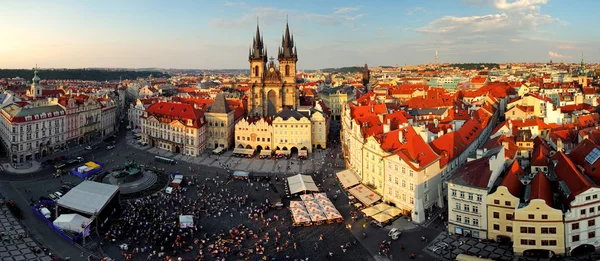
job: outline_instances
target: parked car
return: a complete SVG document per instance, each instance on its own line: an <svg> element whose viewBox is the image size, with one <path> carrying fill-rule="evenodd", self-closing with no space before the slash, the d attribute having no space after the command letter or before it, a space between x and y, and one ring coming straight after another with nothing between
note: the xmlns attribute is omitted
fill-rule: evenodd
<svg viewBox="0 0 600 261"><path fill-rule="evenodd" d="M94 149L90 146L86 146L85 149L87 150L91 150Z"/></svg>
<svg viewBox="0 0 600 261"><path fill-rule="evenodd" d="M106 147L107 150L111 150L115 148L115 146L114 145L110 145Z"/></svg>
<svg viewBox="0 0 600 261"><path fill-rule="evenodd" d="M59 198L61 198L63 195L63 193L62 193L58 191L53 194Z"/></svg>

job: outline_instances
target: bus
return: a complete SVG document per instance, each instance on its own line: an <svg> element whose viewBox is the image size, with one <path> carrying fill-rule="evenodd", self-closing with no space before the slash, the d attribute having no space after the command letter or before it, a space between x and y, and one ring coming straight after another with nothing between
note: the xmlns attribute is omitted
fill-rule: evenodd
<svg viewBox="0 0 600 261"><path fill-rule="evenodd" d="M159 156L155 156L155 160L159 162L168 164L172 165L176 163L175 162L173 159L171 159L164 157Z"/></svg>

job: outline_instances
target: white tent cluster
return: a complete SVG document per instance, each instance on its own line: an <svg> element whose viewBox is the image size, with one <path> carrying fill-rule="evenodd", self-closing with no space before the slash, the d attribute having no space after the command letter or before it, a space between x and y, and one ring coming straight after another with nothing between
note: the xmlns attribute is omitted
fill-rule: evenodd
<svg viewBox="0 0 600 261"><path fill-rule="evenodd" d="M290 201L290 210L292 214L294 227L303 225L308 226L313 224L318 225L322 224L324 222L330 223L337 222L342 222L343 218L339 212L328 198L325 193L316 193L312 194L308 194L300 195L302 201Z"/></svg>

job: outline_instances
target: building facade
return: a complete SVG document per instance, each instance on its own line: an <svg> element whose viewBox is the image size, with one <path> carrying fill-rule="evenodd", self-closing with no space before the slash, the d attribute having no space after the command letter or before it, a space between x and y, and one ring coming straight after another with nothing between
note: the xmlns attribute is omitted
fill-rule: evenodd
<svg viewBox="0 0 600 261"><path fill-rule="evenodd" d="M191 156L198 156L206 149L206 124L203 112L197 109L192 105L179 103L167 102L160 102L150 105L141 117L142 129L142 141L147 143L154 147L180 154Z"/></svg>
<svg viewBox="0 0 600 261"><path fill-rule="evenodd" d="M205 117L207 124L207 148L211 149L215 149L219 147L227 149L234 145L234 134L235 126L234 111L227 104L226 99L223 93L216 94L216 96L214 101L205 113Z"/></svg>

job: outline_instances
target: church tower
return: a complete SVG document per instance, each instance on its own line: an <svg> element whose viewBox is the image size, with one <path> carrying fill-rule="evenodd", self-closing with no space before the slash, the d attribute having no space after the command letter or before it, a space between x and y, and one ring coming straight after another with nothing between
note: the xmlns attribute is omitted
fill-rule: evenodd
<svg viewBox="0 0 600 261"><path fill-rule="evenodd" d="M32 83L30 87L30 94L33 98L37 98L42 97L42 88L40 84L40 79L37 74L37 67L33 69L34 71L34 76L32 80Z"/></svg>
<svg viewBox="0 0 600 261"><path fill-rule="evenodd" d="M296 64L298 60L297 55L297 51L294 42L293 35L290 34L289 25L286 17L286 26L284 34L282 37L282 46L279 48L278 53L279 70L283 84L283 89L282 96L283 105L291 108L296 109L299 102L299 99L296 82Z"/></svg>
<svg viewBox="0 0 600 261"><path fill-rule="evenodd" d="M250 94L251 96L249 100L250 101L248 109L251 115L255 115L258 109L257 107L261 106L261 102L263 98L262 88L267 60L267 52L264 46L262 36L260 35L260 31L258 21L258 17L257 19L256 35L254 37L252 46L249 51L250 75L250 81L252 85L250 89Z"/></svg>
<svg viewBox="0 0 600 261"><path fill-rule="evenodd" d="M368 86L367 86L370 80L370 72L368 67L366 63L364 66L364 68L362 74L362 83L365 88L366 93L368 90Z"/></svg>

